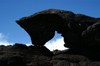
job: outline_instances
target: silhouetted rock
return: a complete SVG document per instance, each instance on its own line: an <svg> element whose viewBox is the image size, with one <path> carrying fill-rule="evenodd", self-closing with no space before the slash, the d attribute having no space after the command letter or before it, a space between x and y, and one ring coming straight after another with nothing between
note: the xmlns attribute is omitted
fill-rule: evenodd
<svg viewBox="0 0 100 66"><path fill-rule="evenodd" d="M55 15L48 14L50 15L46 14L42 14L35 16L35 18L32 16L20 19L20 21L15 21L28 32L32 40L32 44L34 44L36 46L43 46L48 40L52 39L55 33L54 24L51 24L57 19L53 19L51 18L57 17L59 20L57 20L57 21L61 20L59 18L59 16ZM51 19L49 19L50 17Z"/></svg>
<svg viewBox="0 0 100 66"><path fill-rule="evenodd" d="M65 29L61 27L66 26L64 23L64 20L60 15L63 15L65 17L66 16L70 16L71 15L69 14L74 15L73 13L68 11L66 12L67 11L63 11L52 9L50 10L40 12L28 17L21 18L21 19L16 21L18 24L28 32L32 40L32 44L34 44L36 46L42 46L48 41L54 37L55 30L58 30L59 28L59 31L63 31L61 30ZM66 15L64 14L69 13ZM61 14L59 15L58 16L59 13ZM62 13L65 12L67 13ZM70 19L69 17L67 18Z"/></svg>
<svg viewBox="0 0 100 66"><path fill-rule="evenodd" d="M53 38L55 34L55 30L56 31L61 34L64 38L64 42L65 42L64 46L70 49L64 54L75 55L82 55L94 61L97 60L99 61L100 59L100 52L99 54L100 46L100 18L96 18L88 16L81 14L74 14L73 12L69 11L60 10L54 9L47 9L49 10L45 10L34 14L28 17L24 17L19 20L16 21L18 25L19 24L30 36L32 41L32 44L34 44L35 48L41 52L39 53L45 56L52 57L55 55L53 53L49 51L50 50L43 46L45 43ZM75 62L75 66L78 66L77 62L76 64ZM65 60L63 63L67 63ZM72 63L71 63L72 65L74 64ZM19 47L21 47L20 45ZM61 53L63 53L62 51ZM62 61L61 62L62 64ZM79 64L80 66L80 63Z"/></svg>
<svg viewBox="0 0 100 66"><path fill-rule="evenodd" d="M94 27L100 24L99 23L100 19L99 18L95 18L93 17L87 16L80 14L74 14L73 12L61 10L53 9L47 9L49 10L45 10L34 14L28 17L21 18L21 19L16 21L18 24L28 32L32 40L32 44L34 44L36 46L42 46L48 41L54 37L54 33L56 30L59 34L60 32L64 38L65 46L70 48L77 47L84 47L91 48L95 47L95 48L99 46L100 41L99 38L100 38L99 35L100 32L98 31L100 30L99 27L98 27ZM94 30L96 28L95 32Z"/></svg>
<svg viewBox="0 0 100 66"><path fill-rule="evenodd" d="M14 43L16 44L13 46L25 49L29 48L26 46L26 45L18 43Z"/></svg>

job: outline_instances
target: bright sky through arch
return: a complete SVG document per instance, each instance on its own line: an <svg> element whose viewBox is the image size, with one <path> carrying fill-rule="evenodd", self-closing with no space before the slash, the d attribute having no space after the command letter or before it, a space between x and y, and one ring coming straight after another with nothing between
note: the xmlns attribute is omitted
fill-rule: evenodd
<svg viewBox="0 0 100 66"><path fill-rule="evenodd" d="M100 13L100 0L0 0L0 19L1 17L0 22L0 35L1 33L0 38L3 40L1 41L0 42L1 43L3 44L4 41L4 45L6 41L6 44L12 44L17 43L30 44L31 42L31 40L29 36L24 29L23 29L18 25L15 23L15 20L17 20L23 17L32 15L33 14L40 11L53 8L54 9L66 10L71 11L77 14L78 14L78 13L87 15L93 17L99 18L100 16L99 11ZM57 34L53 40L51 41L55 41L61 39L63 38L61 36ZM2 38L2 35L6 37L8 38L3 39L5 38ZM54 44L53 46L55 46Z"/></svg>

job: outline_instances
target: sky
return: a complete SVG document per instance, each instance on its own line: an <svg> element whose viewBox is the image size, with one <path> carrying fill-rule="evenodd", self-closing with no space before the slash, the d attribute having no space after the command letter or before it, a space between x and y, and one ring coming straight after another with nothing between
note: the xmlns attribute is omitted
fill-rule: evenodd
<svg viewBox="0 0 100 66"><path fill-rule="evenodd" d="M20 18L29 16L40 11L48 9L58 9L62 10L71 11L76 14L82 14L93 17L98 18L100 18L100 13L99 15L100 9L100 0L0 0L0 45L12 45L16 43L20 43L24 44L31 45L31 41L30 37L25 30L20 27L15 21L15 20L19 20ZM61 37L61 34L57 34L57 31L54 38L48 42L47 42L45 46L51 50L57 49L61 50L66 49L63 45L64 43L63 39L65 38Z"/></svg>

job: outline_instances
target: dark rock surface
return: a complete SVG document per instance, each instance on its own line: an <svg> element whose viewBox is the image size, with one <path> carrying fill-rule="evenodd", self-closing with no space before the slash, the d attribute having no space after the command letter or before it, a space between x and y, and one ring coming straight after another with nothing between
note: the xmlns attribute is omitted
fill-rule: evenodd
<svg viewBox="0 0 100 66"><path fill-rule="evenodd" d="M64 38L65 46L65 47L74 48L76 47L79 48L77 47L81 48L79 47L86 48L91 48L89 49L96 48L98 50L100 46L100 18L96 18L88 16L81 14L74 14L73 12L69 11L60 10L54 9L47 9L49 10L45 10L34 14L28 17L24 17L19 20L16 21L19 25L27 31L31 38L32 42L35 46L42 46L48 41L54 37L55 33L56 30L59 34L60 32Z"/></svg>
<svg viewBox="0 0 100 66"><path fill-rule="evenodd" d="M69 50L71 51L68 50L62 51L58 54L55 55L51 57L48 57L43 55L38 51L36 47L32 46L28 46L21 44L16 44L12 46L0 46L0 66L100 66L100 61L96 60L96 59L94 60L84 55L81 55L81 52L80 54L81 50L80 52L76 52L72 50L73 51ZM83 53L87 53L87 51L85 50L83 51L82 52ZM90 52L89 50L88 52Z"/></svg>
<svg viewBox="0 0 100 66"><path fill-rule="evenodd" d="M0 62L4 62L3 61L7 62L7 64L11 66L14 62L19 62L16 64L23 64L31 66L100 66L100 46L100 18L96 18L88 16L81 14L74 14L73 12L69 11L60 10L54 9L48 9L34 14L28 17L24 17L19 20L15 21L30 35L32 42L33 45L34 43L34 46L29 47L17 44L18 45L13 46L12 47L17 49L14 50L19 51L18 55L16 56L16 51L14 56L8 55L7 54L7 58L9 62L6 61L4 57L4 60ZM56 31L61 34L64 38L64 42L65 42L64 46L69 48L69 50L58 52L54 54L48 49L44 46L44 44L53 38L55 34L55 30ZM26 49L28 49L23 51L24 47ZM10 54L14 54L15 53L11 52ZM34 51L32 48L33 47L35 50L35 52ZM8 48L11 49L11 47L11 46ZM35 54L31 54L34 53L37 53ZM20 61L17 60L20 59ZM18 50L21 49L20 51ZM21 54L22 51L22 56ZM15 47L17 46L17 48ZM9 50L11 51L13 50ZM15 58L19 58L17 59ZM9 60L10 58L10 62ZM16 61L14 60L16 59ZM25 51L27 52L24 52ZM26 54L23 54L24 53Z"/></svg>

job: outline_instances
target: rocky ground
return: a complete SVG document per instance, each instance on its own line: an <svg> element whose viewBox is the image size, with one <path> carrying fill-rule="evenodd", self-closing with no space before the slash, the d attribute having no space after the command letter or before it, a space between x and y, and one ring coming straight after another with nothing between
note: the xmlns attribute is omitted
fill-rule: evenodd
<svg viewBox="0 0 100 66"><path fill-rule="evenodd" d="M34 46L28 46L21 44L16 44L12 46L5 46L1 45L0 48L0 66L100 66L100 61L97 59L93 59L96 57L95 55L94 58L90 58L94 55L90 55L91 56L87 55L85 55L84 52L82 56L82 51L83 53L82 49L79 53L78 51L79 54L75 53L77 52L75 50L74 53L70 51L67 50L58 52L59 53L54 52L57 53L52 57L43 56ZM86 53L87 54L87 50Z"/></svg>

